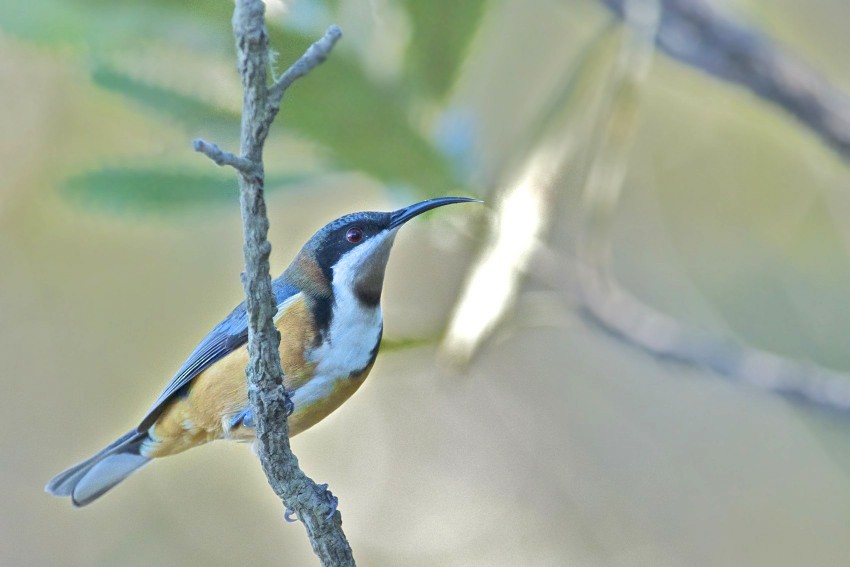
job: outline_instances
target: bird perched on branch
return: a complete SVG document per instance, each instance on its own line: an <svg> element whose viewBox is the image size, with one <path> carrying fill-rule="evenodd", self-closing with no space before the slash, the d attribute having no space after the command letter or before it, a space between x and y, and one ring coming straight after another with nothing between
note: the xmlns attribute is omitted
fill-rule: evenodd
<svg viewBox="0 0 850 567"><path fill-rule="evenodd" d="M304 246L281 276L272 282L278 309L274 319L281 336L280 351L285 387L289 391L295 408L289 419L289 432L291 437L311 427L335 410L359 388L372 368L380 345L383 326L380 302L385 270L396 233L407 221L431 209L449 204L476 201L460 197L445 197L421 202L392 212L359 212L340 217L319 230ZM254 440L254 422L248 403L245 369L248 361L247 342L247 315L244 303L237 307L201 341L137 426L92 457L59 474L47 484L46 491L57 496L69 496L75 506L88 505L152 459L176 454L215 439Z"/></svg>

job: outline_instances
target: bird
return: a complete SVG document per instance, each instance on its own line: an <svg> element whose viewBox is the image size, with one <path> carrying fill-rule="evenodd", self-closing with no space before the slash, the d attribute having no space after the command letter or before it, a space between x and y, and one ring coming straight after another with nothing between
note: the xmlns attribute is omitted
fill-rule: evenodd
<svg viewBox="0 0 850 567"><path fill-rule="evenodd" d="M481 201L465 197L442 197L423 201L391 212L357 212L342 216L324 226L309 239L282 274L271 282L277 308L273 321L280 334L280 354L285 386L293 405L288 421L290 436L297 435L324 419L360 388L375 363L383 333L383 319L380 301L387 263L398 230L409 221L427 211L450 204ZM50 480L44 489L54 496L69 497L75 507L87 506L149 462L219 439L249 442L255 440L254 417L249 409L246 378L248 324L244 301L208 333L188 357L137 426L89 458L71 467Z"/></svg>

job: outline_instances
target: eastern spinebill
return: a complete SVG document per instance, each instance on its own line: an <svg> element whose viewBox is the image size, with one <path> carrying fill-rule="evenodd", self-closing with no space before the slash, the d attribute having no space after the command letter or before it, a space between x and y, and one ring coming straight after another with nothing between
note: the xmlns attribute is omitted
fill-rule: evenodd
<svg viewBox="0 0 850 567"><path fill-rule="evenodd" d="M444 197L421 202L392 212L360 212L346 215L327 224L310 238L281 276L272 281L278 310L273 320L281 335L280 352L285 384L295 408L289 419L289 436L298 435L334 411L358 389L372 369L381 342L383 323L380 301L386 266L397 231L409 220L429 210L449 204L477 201L461 197ZM169 456L217 439L248 441L254 440L254 419L248 406L245 370L247 363L247 315L244 303L238 306L201 341L137 426L92 457L55 476L46 486L47 492L57 496L69 496L76 507L89 504L153 459Z"/></svg>

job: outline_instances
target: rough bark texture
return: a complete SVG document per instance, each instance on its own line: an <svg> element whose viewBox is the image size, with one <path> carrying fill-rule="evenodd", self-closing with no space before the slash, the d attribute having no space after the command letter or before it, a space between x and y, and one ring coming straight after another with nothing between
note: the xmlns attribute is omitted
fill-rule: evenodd
<svg viewBox="0 0 850 567"><path fill-rule="evenodd" d="M845 159L850 161L850 97L832 85L815 70L793 54L783 49L758 30L742 23L716 9L709 0L662 0L660 25L656 39L658 47L671 56L723 79L746 87L761 97L774 103L796 117ZM603 0L603 4L622 17L627 0Z"/></svg>
<svg viewBox="0 0 850 567"><path fill-rule="evenodd" d="M286 506L297 514L306 527L314 551L324 565L354 565L352 552L342 529L341 513L336 509L336 500L325 485L317 485L300 470L297 459L290 449L287 418L293 404L284 388L279 352L280 337L272 319L276 310L269 269L270 244L267 239L269 225L264 198L263 146L286 88L323 61L342 34L334 25L275 84L269 85L267 74L269 67L268 38L265 27L264 6L262 0L236 0L233 23L237 52L237 64L244 91L241 130L241 149L239 157L224 151L214 144L195 139L194 148L220 165L230 165L238 171L241 209L244 232L245 271L243 277L249 326L248 347L250 358L247 373L249 400L256 424L257 452L270 485Z"/></svg>

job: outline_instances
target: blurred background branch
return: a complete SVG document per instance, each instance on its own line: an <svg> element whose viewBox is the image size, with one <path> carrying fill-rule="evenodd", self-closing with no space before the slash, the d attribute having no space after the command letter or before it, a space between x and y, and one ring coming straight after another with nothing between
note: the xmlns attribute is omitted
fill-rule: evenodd
<svg viewBox="0 0 850 567"><path fill-rule="evenodd" d="M761 34L722 14L704 0L614 0L604 2L623 18L626 27L615 66L598 96L601 100L587 146L592 150L575 167L585 169L581 225L578 235L575 280L578 304L595 322L622 339L653 354L702 367L752 385L832 409L850 410L850 376L810 363L803 363L706 331L697 330L641 302L616 282L611 269L611 250L615 218L628 165L631 145L638 126L640 92L651 67L655 43L673 56L721 78L741 84L793 114L843 156L849 158L850 122L850 99L829 84L814 71ZM559 171L575 154L570 138L575 136L576 127L566 128L559 124L533 155L516 181L509 184L496 201L483 253L471 270L447 330L442 349L450 362L465 365L515 303L521 280L536 252L545 251L545 231L555 210L552 199L558 185L565 186ZM566 273L556 283L549 272L549 283L562 290L569 286ZM607 38L611 32L604 27L598 37ZM586 50L584 60L592 59L594 50ZM595 41L592 49L601 49Z"/></svg>
<svg viewBox="0 0 850 567"><path fill-rule="evenodd" d="M637 100L652 57L653 46L656 42L671 54L723 78L742 84L785 108L828 142L846 158L850 157L850 122L838 117L850 118L850 99L829 86L810 69L789 56L758 33L720 15L704 0L628 0L613 3L622 14L631 39L625 42L610 89L611 103L602 116L604 137L597 148L584 189L584 229L578 244L578 281L582 304L592 319L617 336L653 354L700 366L759 388L839 411L850 410L850 376L809 363L802 363L709 332L693 329L639 301L616 282L611 271L611 249L615 216L629 159L629 151L637 126Z"/></svg>
<svg viewBox="0 0 850 567"><path fill-rule="evenodd" d="M661 18L656 39L658 46L670 56L720 78L740 85L778 106L795 117L845 159L850 161L850 96L833 86L813 67L769 38L764 32L735 18L717 7L718 3L712 0L661 0ZM629 0L603 0L604 4L620 16L624 16Z"/></svg>

